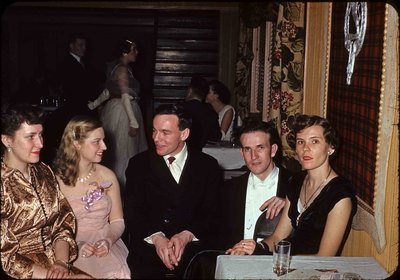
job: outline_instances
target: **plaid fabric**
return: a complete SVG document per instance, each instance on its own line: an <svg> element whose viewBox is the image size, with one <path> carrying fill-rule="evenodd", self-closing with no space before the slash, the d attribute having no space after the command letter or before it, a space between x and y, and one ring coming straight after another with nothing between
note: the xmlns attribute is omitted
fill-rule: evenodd
<svg viewBox="0 0 400 280"><path fill-rule="evenodd" d="M351 181L356 188L358 196L373 209L377 141L378 133L378 120L381 82L385 2L376 3L368 2L368 13L366 33L363 46L355 61L354 70L351 81L351 85L346 85L346 70L348 58L348 53L344 45L344 17L346 9L346 2L333 2L330 66L328 92L327 118L337 130L342 140L339 154L333 165L336 171ZM383 148L388 143L380 143Z"/></svg>

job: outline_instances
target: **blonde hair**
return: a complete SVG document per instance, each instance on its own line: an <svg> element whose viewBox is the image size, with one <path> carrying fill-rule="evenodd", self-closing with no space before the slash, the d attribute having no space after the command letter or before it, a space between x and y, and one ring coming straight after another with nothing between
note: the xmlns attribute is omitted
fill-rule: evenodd
<svg viewBox="0 0 400 280"><path fill-rule="evenodd" d="M80 156L74 145L74 141L78 141L78 143L82 143L87 137L88 133L102 126L101 121L95 117L79 115L72 118L64 129L63 135L53 165L54 172L59 176L65 185L71 186L75 186L78 178Z"/></svg>

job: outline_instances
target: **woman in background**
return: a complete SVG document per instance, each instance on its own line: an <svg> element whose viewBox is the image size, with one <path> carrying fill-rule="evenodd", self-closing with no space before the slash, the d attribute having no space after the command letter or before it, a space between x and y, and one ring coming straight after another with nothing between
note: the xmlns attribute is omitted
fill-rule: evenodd
<svg viewBox="0 0 400 280"><path fill-rule="evenodd" d="M11 106L2 113L1 120L1 138L3 154L1 161L1 262L3 270L10 276L14 278L45 278L49 279L60 278L81 278L85 277L82 272L71 268L71 264L77 255L77 245L74 239L75 229L75 217L70 206L60 190L55 177L51 169L39 160L40 153L43 146L42 132L43 112L40 108L30 105L19 104Z"/></svg>
<svg viewBox="0 0 400 280"><path fill-rule="evenodd" d="M355 194L352 184L345 178L337 174L330 165L329 160L337 151L339 142L335 131L327 120L318 116L300 115L296 119L287 140L295 150L303 171L293 177L287 191L286 203L280 220L273 234L258 244L251 240L242 240L226 252L233 255L254 254L271 254L274 242L285 239L291 242L291 251L292 255L301 254L324 256L338 256L341 252L351 228L352 221L357 209Z"/></svg>
<svg viewBox="0 0 400 280"><path fill-rule="evenodd" d="M105 100L109 99L101 110L100 116L107 138L108 144L110 151L105 158L104 163L115 172L122 190L123 191L125 187L125 171L127 167L129 159L138 153L147 150L148 146L145 133L142 113L138 104L139 98L140 85L133 75L132 70L129 64L136 61L138 53L136 43L130 40L121 40L117 46L117 59L107 65L107 73L106 90L94 102L89 104L90 108L94 109Z"/></svg>
<svg viewBox="0 0 400 280"><path fill-rule="evenodd" d="M232 139L233 127L235 115L235 111L233 107L229 105L230 101L230 92L228 88L221 82L217 80L212 80L209 85L209 89L208 93L206 97L206 102L209 103L218 114L219 118L219 123L222 135L221 140L224 141L231 141Z"/></svg>
<svg viewBox="0 0 400 280"><path fill-rule="evenodd" d="M77 222L77 232L76 239L79 249L79 255L74 264L79 268L98 278L130 278L130 271L127 264L128 249L120 238L123 233L125 226L123 216L119 184L114 172L103 165L99 164L106 149L104 141L104 131L101 123L98 119L87 116L75 116L67 125L64 131L54 164L54 169L63 193L68 200L76 216Z"/></svg>

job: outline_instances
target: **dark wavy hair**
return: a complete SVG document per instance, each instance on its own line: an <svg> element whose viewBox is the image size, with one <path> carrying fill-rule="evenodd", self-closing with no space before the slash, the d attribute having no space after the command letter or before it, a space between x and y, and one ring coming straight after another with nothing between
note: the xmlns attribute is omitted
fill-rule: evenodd
<svg viewBox="0 0 400 280"><path fill-rule="evenodd" d="M217 80L214 80L209 83L210 90L211 88L217 95L218 93L218 97L222 103L226 104L230 104L231 93L227 86L226 86L221 82Z"/></svg>
<svg viewBox="0 0 400 280"><path fill-rule="evenodd" d="M163 104L158 107L155 111L154 117L158 115L176 115L178 118L178 126L180 131L182 131L187 128L191 129L192 123L192 119L188 113L187 113L182 105L178 104Z"/></svg>
<svg viewBox="0 0 400 280"><path fill-rule="evenodd" d="M131 50L131 47L137 48L137 46L136 42L132 39L120 39L117 43L114 51L117 58L121 57L124 53L128 54Z"/></svg>
<svg viewBox="0 0 400 280"><path fill-rule="evenodd" d="M22 103L9 104L1 113L1 135L7 135L13 137L15 133L21 126L25 122L30 125L40 124L43 125L45 117L45 112L38 106ZM5 147L6 146L2 145L2 152L5 152Z"/></svg>
<svg viewBox="0 0 400 280"><path fill-rule="evenodd" d="M12 104L7 107L2 113L1 120L1 134L10 136L14 136L15 132L19 129L21 125L25 122L30 125L37 124L42 124L43 126L45 116L44 112L39 106L28 104Z"/></svg>
<svg viewBox="0 0 400 280"><path fill-rule="evenodd" d="M339 136L328 120L322 117L315 115L306 115L304 114L296 116L293 122L290 126L290 131L287 137L287 141L289 145L292 149L296 149L296 137L297 133L298 133L304 129L316 125L320 125L323 129L323 134L326 142L332 146L336 150L338 150L340 142Z"/></svg>

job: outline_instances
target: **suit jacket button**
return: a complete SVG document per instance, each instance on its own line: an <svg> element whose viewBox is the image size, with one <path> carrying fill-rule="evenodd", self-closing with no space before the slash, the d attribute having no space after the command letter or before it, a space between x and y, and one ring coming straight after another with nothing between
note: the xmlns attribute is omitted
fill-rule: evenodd
<svg viewBox="0 0 400 280"><path fill-rule="evenodd" d="M170 220L168 219L164 219L164 223L166 224L170 222Z"/></svg>

